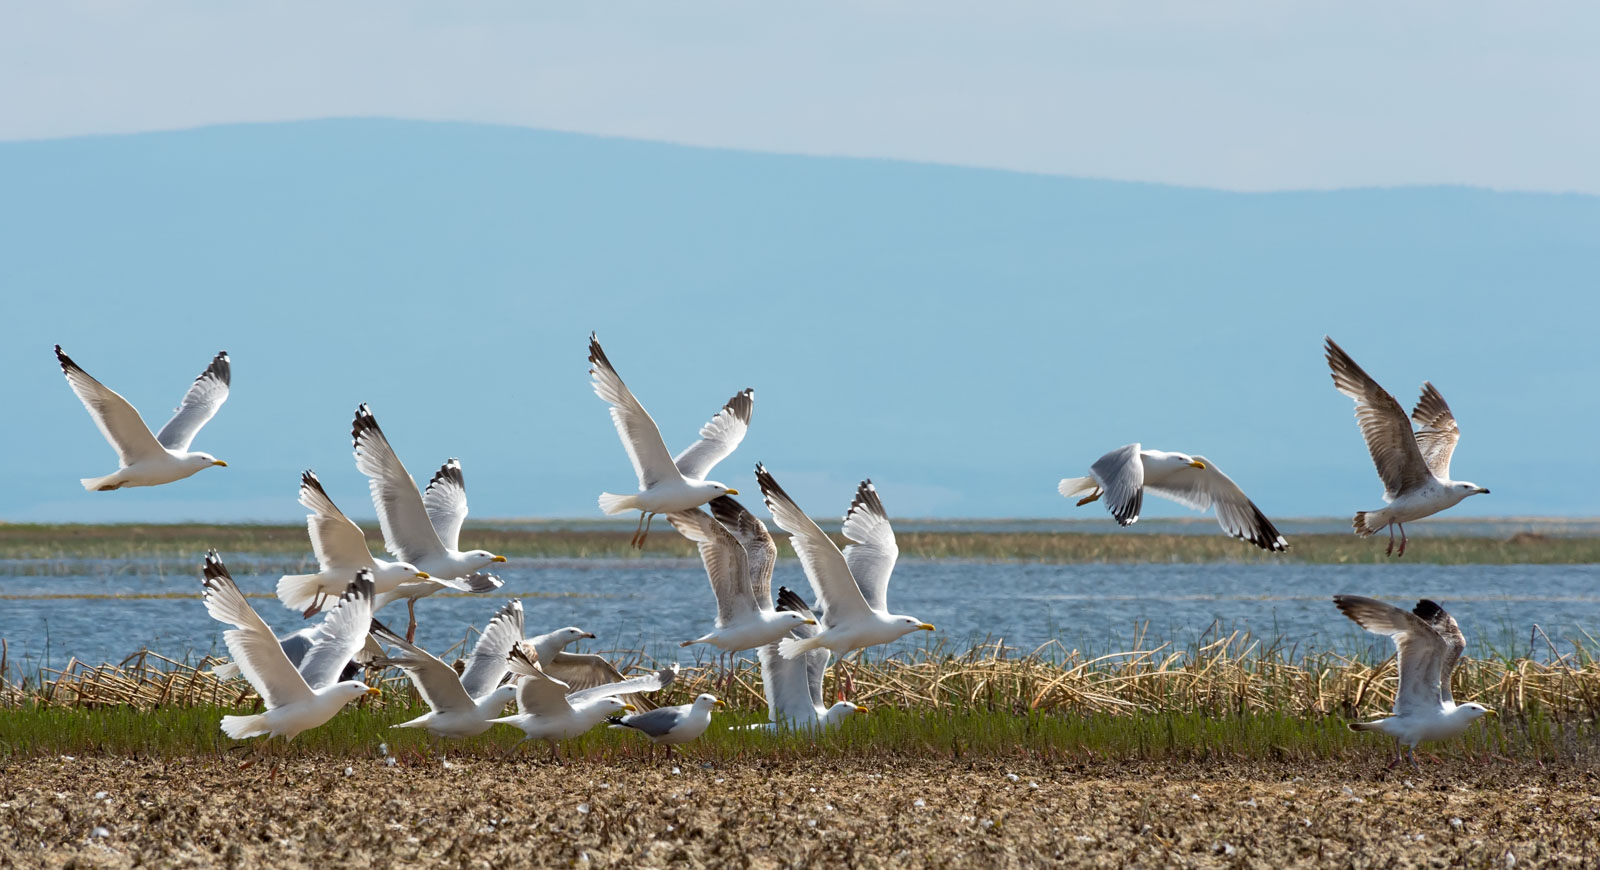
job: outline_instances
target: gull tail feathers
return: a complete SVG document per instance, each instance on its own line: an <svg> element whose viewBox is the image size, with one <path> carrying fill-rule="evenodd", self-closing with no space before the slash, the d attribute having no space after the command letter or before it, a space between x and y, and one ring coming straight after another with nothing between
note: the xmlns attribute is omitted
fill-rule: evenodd
<svg viewBox="0 0 1600 870"><path fill-rule="evenodd" d="M1361 732L1366 731L1378 731L1382 730L1377 722L1352 722L1347 725L1351 731Z"/></svg>
<svg viewBox="0 0 1600 870"><path fill-rule="evenodd" d="M1058 485L1058 492L1062 497L1070 498L1082 494L1087 494L1093 491L1098 485L1092 477L1063 478Z"/></svg>
<svg viewBox="0 0 1600 870"><path fill-rule="evenodd" d="M779 643L779 653L785 659L792 659L797 658L811 651L822 647L820 634L804 639L789 637L783 638Z"/></svg>
<svg viewBox="0 0 1600 870"><path fill-rule="evenodd" d="M269 734L271 728L267 725L265 714L258 714L245 716L224 716L221 721L221 730L229 737L233 739L243 739L255 736Z"/></svg>
<svg viewBox="0 0 1600 870"><path fill-rule="evenodd" d="M299 612L307 612L316 601L317 597L323 593L318 574L306 574L302 575L283 575L276 586L276 594L286 608ZM336 601L339 595L330 596Z"/></svg>
<svg viewBox="0 0 1600 870"><path fill-rule="evenodd" d="M240 676L242 672L240 667L237 662L229 662L218 663L213 667L212 672L213 676L219 681L232 679Z"/></svg>
<svg viewBox="0 0 1600 870"><path fill-rule="evenodd" d="M606 515L614 515L637 507L637 495L620 495L609 493L602 493L597 500L600 508Z"/></svg>
<svg viewBox="0 0 1600 870"><path fill-rule="evenodd" d="M86 491L108 491L120 488L121 484L112 485L111 481L117 476L113 474L95 478L88 478L80 479L80 484L84 487Z"/></svg>
<svg viewBox="0 0 1600 870"><path fill-rule="evenodd" d="M1356 534L1362 537L1369 537L1384 529L1390 524L1383 511L1358 511L1353 518L1353 527Z"/></svg>

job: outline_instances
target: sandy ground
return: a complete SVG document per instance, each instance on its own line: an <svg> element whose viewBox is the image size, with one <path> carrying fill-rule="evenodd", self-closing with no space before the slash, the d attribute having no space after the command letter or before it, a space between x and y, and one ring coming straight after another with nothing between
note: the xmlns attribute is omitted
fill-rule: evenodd
<svg viewBox="0 0 1600 870"><path fill-rule="evenodd" d="M474 759L387 764L377 759L294 758L271 777L263 764L241 770L237 759L182 759L168 762L66 757L0 762L0 867L194 866L358 867L393 864L454 867L601 866L1095 866L1204 867L1322 865L1347 867L1600 866L1600 770L1447 761L1388 779L1342 763L1064 764L912 760L707 766L688 761L553 765L539 762Z"/></svg>

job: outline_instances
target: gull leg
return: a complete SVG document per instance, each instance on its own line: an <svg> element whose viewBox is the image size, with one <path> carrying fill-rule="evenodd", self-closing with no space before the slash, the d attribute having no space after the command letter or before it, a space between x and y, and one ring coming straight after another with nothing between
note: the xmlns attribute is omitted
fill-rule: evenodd
<svg viewBox="0 0 1600 870"><path fill-rule="evenodd" d="M550 749L550 756L552 762L559 765L561 761L557 747L556 741L552 739L547 739L546 741Z"/></svg>
<svg viewBox="0 0 1600 870"><path fill-rule="evenodd" d="M409 622L406 637L407 643L414 643L414 638L417 626L415 611L416 598L410 598L408 601L408 608Z"/></svg>
<svg viewBox="0 0 1600 870"><path fill-rule="evenodd" d="M311 604L303 613L303 618L308 619L320 611L323 606L325 599L325 592L319 591Z"/></svg>
<svg viewBox="0 0 1600 870"><path fill-rule="evenodd" d="M1394 524L1389 524L1389 542L1384 554L1387 556L1391 556L1394 548Z"/></svg>
<svg viewBox="0 0 1600 870"><path fill-rule="evenodd" d="M654 511L643 515L643 532L638 538L636 547L642 549L650 530L651 523L655 514Z"/></svg>
<svg viewBox="0 0 1600 870"><path fill-rule="evenodd" d="M1403 525L1404 524L1400 524L1401 540L1397 557L1403 557L1406 550L1407 538Z"/></svg>
<svg viewBox="0 0 1600 870"><path fill-rule="evenodd" d="M642 533L644 526L645 518L648 513L641 511L636 529L630 541L630 547L638 548L642 546Z"/></svg>
<svg viewBox="0 0 1600 870"><path fill-rule="evenodd" d="M1096 501L1102 496L1103 490L1097 487L1091 494L1077 501L1076 506L1080 507Z"/></svg>
<svg viewBox="0 0 1600 870"><path fill-rule="evenodd" d="M1415 753L1415 747L1414 745L1408 748L1408 757L1413 767L1416 771L1421 772L1421 768Z"/></svg>

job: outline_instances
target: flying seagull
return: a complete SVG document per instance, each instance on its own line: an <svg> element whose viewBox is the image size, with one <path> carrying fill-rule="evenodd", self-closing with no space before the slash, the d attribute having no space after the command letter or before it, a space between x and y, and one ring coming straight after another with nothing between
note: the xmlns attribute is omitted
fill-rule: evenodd
<svg viewBox="0 0 1600 870"><path fill-rule="evenodd" d="M299 503L311 512L307 517L308 531L319 569L315 574L283 575L276 585L276 593L285 607L300 612L308 618L320 610L328 598L338 595L360 568L372 569L376 594L391 592L403 582L428 579L430 575L405 562L392 562L374 558L368 548L364 532L335 505L322 486L314 471L306 470L302 475Z"/></svg>
<svg viewBox="0 0 1600 870"><path fill-rule="evenodd" d="M559 760L556 742L578 736L612 716L635 709L617 696L657 691L671 684L676 678L676 670L664 669L648 675L574 692L566 684L547 675L519 644L511 650L508 659L509 670L520 678L516 697L519 711L516 715L494 719L495 723L512 725L524 731L526 740L543 739L549 744L552 760Z"/></svg>
<svg viewBox="0 0 1600 870"><path fill-rule="evenodd" d="M1226 533L1274 553L1288 549L1288 543L1271 522L1229 477L1203 456L1144 449L1136 442L1106 453L1091 466L1089 477L1062 479L1057 491L1066 498L1084 496L1077 501L1078 507L1105 497L1108 510L1122 527L1138 521L1145 491L1201 511L1215 507L1218 523Z"/></svg>
<svg viewBox="0 0 1600 870"><path fill-rule="evenodd" d="M231 739L242 739L258 735L281 736L288 740L329 720L348 702L367 694L376 695L380 691L356 680L334 680L365 642L371 618L373 586L371 571L363 569L319 625L316 636L299 669L292 664L269 627L251 607L214 550L207 554L203 567L204 588L203 603L212 618L235 627L223 633L229 652L266 707L264 714L222 717L221 728Z"/></svg>
<svg viewBox="0 0 1600 870"><path fill-rule="evenodd" d="M611 417L640 482L638 492L630 495L601 493L598 506L609 516L636 509L642 514L631 544L642 548L653 514L693 509L720 495L738 495L737 490L704 478L720 461L732 453L745 436L753 408L753 390L747 389L733 396L700 431L700 439L674 458L669 454L656 423L623 382L603 352L595 334L591 333L589 348L591 382L595 393L609 404Z"/></svg>
<svg viewBox="0 0 1600 870"><path fill-rule="evenodd" d="M231 372L228 352L220 351L187 391L175 415L153 436L135 408L125 399L89 375L56 345L55 354L70 386L119 457L119 470L101 477L79 480L88 491L108 491L126 487L161 485L184 479L207 467L228 465L209 454L189 450L198 431L212 418L228 397Z"/></svg>
<svg viewBox="0 0 1600 870"><path fill-rule="evenodd" d="M701 736L709 726L713 708L725 706L724 702L709 694L702 693L690 704L659 708L651 711L629 715L615 715L607 719L611 728L632 730L647 736L653 744L666 746L666 756L671 756L673 746L689 742Z"/></svg>
<svg viewBox="0 0 1600 870"><path fill-rule="evenodd" d="M720 496L710 503L718 507L718 519L698 509L669 513L668 518L675 529L697 544L718 606L714 630L695 639L683 641L680 645L710 644L730 654L763 646L788 636L791 630L803 624L816 625L814 618L795 612L774 610L769 585L777 548L762 523L729 496ZM742 531L739 538L723 523L729 522ZM754 548L759 555L752 561L747 549Z"/></svg>
<svg viewBox="0 0 1600 870"><path fill-rule="evenodd" d="M403 669L431 710L427 714L390 727L403 728L423 728L436 737L461 738L475 736L488 730L516 695L515 682L502 682L510 649L521 640L522 611L520 602L513 601L493 617L474 647L465 670L461 674L437 657L410 643L374 619L371 632L383 642L400 650L374 660L375 664Z"/></svg>
<svg viewBox="0 0 1600 870"><path fill-rule="evenodd" d="M1451 675L1466 645L1456 620L1434 601L1421 599L1411 613L1371 598L1336 594L1333 601L1346 616L1370 632L1390 636L1396 644L1399 681L1392 716L1377 721L1349 723L1353 731L1377 731L1396 738L1396 758L1387 766L1392 769L1405 756L1416 766L1415 748L1421 741L1453 738L1466 730L1473 721L1493 711L1477 703L1455 704L1450 688Z"/></svg>
<svg viewBox="0 0 1600 870"><path fill-rule="evenodd" d="M380 596L375 605L379 609L401 598L408 602L409 623L406 638L414 641L416 625L415 600L446 588L481 593L501 587L502 580L481 571L490 564L507 561L505 557L483 550L459 551L459 534L468 510L460 461L451 458L429 482L426 494L421 493L383 434L368 405L362 403L355 412L352 433L357 469L368 477L372 498L381 526L387 551L429 575L429 579L406 583Z"/></svg>
<svg viewBox="0 0 1600 870"><path fill-rule="evenodd" d="M768 707L769 722L746 726L751 729L774 731L785 729L825 731L837 726L852 715L868 713L868 708L843 700L824 708L823 682L830 655L826 649L813 650L796 659L786 659L779 652L777 642L763 646L759 652L763 688ZM811 616L811 610L794 591L780 587L778 595L778 610ZM793 636L800 638L813 636L821 630L808 623L793 629Z"/></svg>
<svg viewBox="0 0 1600 870"><path fill-rule="evenodd" d="M886 599L887 586L898 555L897 543L880 499L870 479L861 483L843 522L843 534L852 542L844 552L800 509L761 464L756 465L756 476L775 523L787 533L823 612L823 631L807 638L782 638L778 648L783 658L797 658L814 649L827 649L840 658L852 650L893 641L914 630L934 630L934 626L913 617L888 613Z"/></svg>
<svg viewBox="0 0 1600 870"><path fill-rule="evenodd" d="M1421 397L1409 419L1401 405L1330 338L1325 337L1325 352L1337 390L1355 400L1357 420L1385 490L1386 508L1355 513L1353 525L1356 534L1366 538L1388 527L1390 533L1386 556L1394 552L1394 530L1397 525L1402 536L1397 556L1404 556L1407 540L1403 524L1438 513L1475 494L1488 494L1490 490L1469 482L1451 480L1449 465L1460 433L1455 418L1439 391L1429 382L1424 382ZM1420 429L1413 432L1413 419Z"/></svg>

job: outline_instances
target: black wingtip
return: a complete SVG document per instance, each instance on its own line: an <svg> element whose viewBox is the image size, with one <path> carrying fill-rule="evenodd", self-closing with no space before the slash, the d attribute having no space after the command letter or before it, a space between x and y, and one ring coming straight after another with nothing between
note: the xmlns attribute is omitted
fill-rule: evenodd
<svg viewBox="0 0 1600 870"><path fill-rule="evenodd" d="M361 403L355 413L352 425L352 435L353 445L359 447L359 442L363 433L369 431L381 434L381 430L367 403Z"/></svg>
<svg viewBox="0 0 1600 870"><path fill-rule="evenodd" d="M1436 618L1447 613L1439 604L1432 600L1428 599L1423 599L1418 601L1413 611L1413 613L1425 621L1431 622Z"/></svg>
<svg viewBox="0 0 1600 870"><path fill-rule="evenodd" d="M723 412L730 412L743 423L749 424L753 411L753 388L746 388L733 396L726 402L723 408Z"/></svg>
<svg viewBox="0 0 1600 870"><path fill-rule="evenodd" d="M211 587L213 581L224 580L231 581L231 576L226 566L221 559L217 550L211 549L205 555L202 567L202 575L205 587Z"/></svg>
<svg viewBox="0 0 1600 870"><path fill-rule="evenodd" d="M62 346L58 344L54 346L55 354L64 374L68 373L73 369L83 370L62 350Z"/></svg>
<svg viewBox="0 0 1600 870"><path fill-rule="evenodd" d="M625 722L623 721L623 717L619 715L613 715L607 717L605 721L611 725L618 725L627 727Z"/></svg>
<svg viewBox="0 0 1600 870"><path fill-rule="evenodd" d="M603 366L610 370L615 371L598 341L596 332L592 331L589 338L588 359L591 365L598 365Z"/></svg>
<svg viewBox="0 0 1600 870"><path fill-rule="evenodd" d="M437 471L428 484L429 489L443 480L454 484L464 490L465 489L463 472L459 460L453 456Z"/></svg>
<svg viewBox="0 0 1600 870"><path fill-rule="evenodd" d="M370 620L369 633L387 642L404 641L403 637L389 628L375 617Z"/></svg>
<svg viewBox="0 0 1600 870"><path fill-rule="evenodd" d="M888 517L871 479L866 479L860 483L850 506L845 516L846 522L853 515L859 511L873 513L880 517Z"/></svg>
<svg viewBox="0 0 1600 870"><path fill-rule="evenodd" d="M798 594L786 587L780 586L777 597L776 610L799 612L810 610L809 606Z"/></svg>

